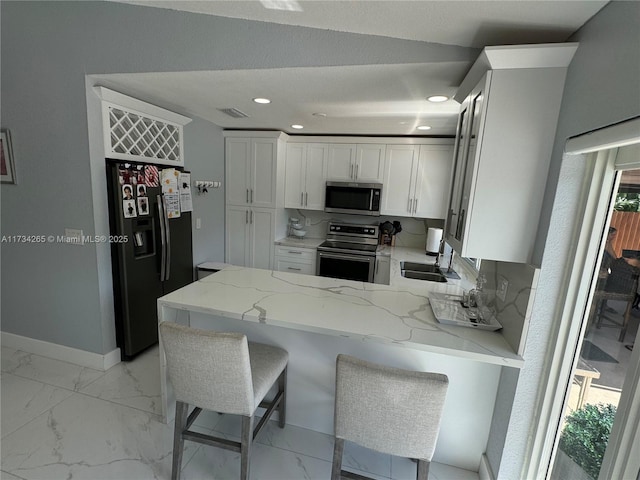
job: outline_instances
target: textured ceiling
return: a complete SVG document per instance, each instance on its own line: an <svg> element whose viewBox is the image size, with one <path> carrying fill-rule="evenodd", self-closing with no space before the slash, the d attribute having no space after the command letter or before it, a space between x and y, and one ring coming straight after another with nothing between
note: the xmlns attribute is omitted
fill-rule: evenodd
<svg viewBox="0 0 640 480"><path fill-rule="evenodd" d="M595 0L492 1L482 0L467 1L393 0L381 1L363 0L355 1L332 0L328 1L298 0L301 11L291 11L266 9L260 1L246 0L173 1L167 0L154 1L134 0L127 3L222 16L348 32L377 35L446 44L479 48L489 45L562 42L600 10L609 1Z"/></svg>
<svg viewBox="0 0 640 480"><path fill-rule="evenodd" d="M405 135L454 135L459 104L452 100L439 105L426 102L425 97L435 94L453 95L473 62L458 56L449 60L438 58L438 63L402 65L379 65L162 73L126 74L95 76L97 83L121 92L184 114L198 116L224 128L253 129L276 129L291 133L316 134ZM444 44L479 48L490 45L563 42L608 2L599 0L549 1L403 1L399 0L377 1L297 1L303 11L289 11L266 9L261 2L250 0L204 1L164 1L128 1L118 2L203 14L429 42L423 46L454 55ZM235 107L250 116L243 119L235 119L220 113L218 108ZM270 98L273 102L268 106L254 104L251 99L258 96ZM422 124L432 126L428 132L418 132L415 127ZM305 128L301 131L291 129L291 124L302 124Z"/></svg>

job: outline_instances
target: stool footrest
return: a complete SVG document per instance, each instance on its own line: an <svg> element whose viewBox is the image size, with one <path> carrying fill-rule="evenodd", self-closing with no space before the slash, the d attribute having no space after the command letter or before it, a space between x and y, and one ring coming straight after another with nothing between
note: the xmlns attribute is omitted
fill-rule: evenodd
<svg viewBox="0 0 640 480"><path fill-rule="evenodd" d="M240 452L241 448L240 442L236 442L228 440L223 438L211 436L196 432L190 431L183 431L182 435L184 440L188 440L203 444L226 449L231 450L236 452Z"/></svg>

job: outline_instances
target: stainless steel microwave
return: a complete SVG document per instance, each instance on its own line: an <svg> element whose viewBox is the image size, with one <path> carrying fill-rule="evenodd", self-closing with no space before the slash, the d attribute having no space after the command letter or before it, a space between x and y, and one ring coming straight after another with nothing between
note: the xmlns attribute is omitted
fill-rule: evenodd
<svg viewBox="0 0 640 480"><path fill-rule="evenodd" d="M376 183L334 182L327 182L325 196L325 212L379 216L380 211L382 184Z"/></svg>

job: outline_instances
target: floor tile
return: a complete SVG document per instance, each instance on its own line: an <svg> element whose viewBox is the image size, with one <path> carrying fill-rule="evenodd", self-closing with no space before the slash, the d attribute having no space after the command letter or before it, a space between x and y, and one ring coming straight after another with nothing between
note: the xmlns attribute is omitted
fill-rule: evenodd
<svg viewBox="0 0 640 480"><path fill-rule="evenodd" d="M360 446L350 442L345 442L342 466L343 469L375 478L391 478L391 456L379 453L369 449Z"/></svg>
<svg viewBox="0 0 640 480"><path fill-rule="evenodd" d="M478 473L458 468L443 464L432 462L429 469L429 480L479 480ZM417 463L407 458L397 457L393 456L391 461L392 465L392 478L397 480L404 479L415 479L417 471Z"/></svg>
<svg viewBox="0 0 640 480"><path fill-rule="evenodd" d="M77 391L88 385L106 373L101 371L79 366L74 364L23 352L6 347L2 347L2 371L70 390Z"/></svg>
<svg viewBox="0 0 640 480"><path fill-rule="evenodd" d="M73 392L4 372L1 376L1 426L2 438L21 427L70 396Z"/></svg>
<svg viewBox="0 0 640 480"><path fill-rule="evenodd" d="M331 462L317 459L255 442L252 448L250 476L251 480L325 480L331 477ZM240 454L226 450L213 447L203 446L192 458L190 462L182 470L182 480L200 480L204 478L223 479L235 479L240 477Z"/></svg>
<svg viewBox="0 0 640 480"><path fill-rule="evenodd" d="M166 425L159 422L155 415L135 409L96 399L82 394L75 393L15 432L3 438L2 459L2 469L27 480L38 479L47 480L60 478L87 479L166 479L170 477L173 430L173 424ZM188 444L185 453L185 463L198 448Z"/></svg>
<svg viewBox="0 0 640 480"><path fill-rule="evenodd" d="M284 429L279 427L277 421L269 421L255 441L259 443L327 461L332 461L333 451L333 438L332 436L287 424ZM240 417L229 415L222 415L219 422L215 428L216 431L224 433L235 440L239 439L241 424Z"/></svg>
<svg viewBox="0 0 640 480"><path fill-rule="evenodd" d="M3 480L25 480L21 478L4 471L0 471L0 479Z"/></svg>
<svg viewBox="0 0 640 480"><path fill-rule="evenodd" d="M161 414L160 395L160 381L158 351L157 347L140 355L133 362L121 362L110 369L98 379L80 390L81 392L94 397L125 405L159 415Z"/></svg>
<svg viewBox="0 0 640 480"><path fill-rule="evenodd" d="M2 347L2 356L2 480L29 480L66 478L81 479L110 479L161 480L170 478L172 456L173 424L160 424L158 413L160 388L157 347L130 362L118 364L107 372L100 372ZM290 425L281 430L273 420L267 424L253 446L251 478L263 480L287 480L326 479L330 477L333 446L333 436ZM239 477L240 454L187 441L182 465L183 479L213 478L219 480ZM379 454L347 442L343 464L346 469L382 480L392 478L399 480L415 478L415 464L409 460ZM197 419L191 430L209 433L215 429L218 435L237 441L240 430L240 417L204 411ZM477 473L432 463L430 480L478 480Z"/></svg>

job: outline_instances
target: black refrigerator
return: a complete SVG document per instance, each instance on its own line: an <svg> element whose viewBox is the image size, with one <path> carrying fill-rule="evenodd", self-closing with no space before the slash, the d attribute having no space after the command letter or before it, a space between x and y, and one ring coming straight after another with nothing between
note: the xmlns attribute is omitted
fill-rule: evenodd
<svg viewBox="0 0 640 480"><path fill-rule="evenodd" d="M158 342L157 299L192 282L194 278L191 212L180 212L178 217L175 212L175 195L163 194L160 183L164 166L121 162L107 159L107 186L108 194L116 336L117 344L121 351L122 360L130 360L140 353Z"/></svg>

